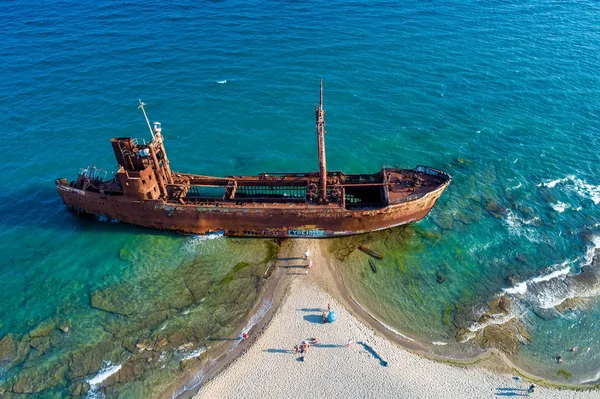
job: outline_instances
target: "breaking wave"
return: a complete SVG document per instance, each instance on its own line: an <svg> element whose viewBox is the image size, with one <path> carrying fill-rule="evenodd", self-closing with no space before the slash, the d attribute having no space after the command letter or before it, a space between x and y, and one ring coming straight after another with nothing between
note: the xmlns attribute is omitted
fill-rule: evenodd
<svg viewBox="0 0 600 399"><path fill-rule="evenodd" d="M568 175L567 177L561 178L546 182L543 182L537 185L539 187L544 187L553 188L559 184L565 184L566 189L569 191L573 191L581 197L592 200L596 205L600 203L600 185L596 185L590 184L583 180L578 178L573 175Z"/></svg>
<svg viewBox="0 0 600 399"><path fill-rule="evenodd" d="M504 289L495 296L508 295L512 300L513 307L510 313L492 314L482 322L474 322L467 328L468 332L460 342L464 343L473 338L477 332L493 324L503 324L515 318L521 319L525 314L531 310L539 316L544 317L554 317L559 314L555 308L566 300L578 297L592 297L600 295L600 286L594 283L600 270L595 270L599 260L594 261L597 252L600 248L600 236L595 236L585 255L574 260L567 260L562 263L550 267L548 272L521 282L516 283L511 287ZM576 264L582 267L576 274L573 268Z"/></svg>
<svg viewBox="0 0 600 399"><path fill-rule="evenodd" d="M219 232L217 233L211 233L203 235L196 235L189 237L189 238L184 245L184 249L188 252L193 253L197 252L199 246L202 242L206 241L219 239L224 237L224 232Z"/></svg>
<svg viewBox="0 0 600 399"><path fill-rule="evenodd" d="M203 346L187 354L180 359L182 360L186 360L200 356L202 353L206 352L207 348Z"/></svg>
<svg viewBox="0 0 600 399"><path fill-rule="evenodd" d="M97 386L112 375L119 371L122 366L121 364L115 365L111 365L113 364L109 361L105 362L105 366L100 370L98 372L95 376L87 380L88 384L92 387Z"/></svg>
<svg viewBox="0 0 600 399"><path fill-rule="evenodd" d="M516 214L513 211L509 210L504 221L510 234L518 236L524 236L532 242L540 242L539 234L536 230L532 224L538 221L539 219L537 216L530 219L524 219L520 217Z"/></svg>
<svg viewBox="0 0 600 399"><path fill-rule="evenodd" d="M218 80L214 82L218 84L223 84L227 83L227 82L226 78L225 80Z"/></svg>
<svg viewBox="0 0 600 399"><path fill-rule="evenodd" d="M263 300L258 310L253 314L244 328L243 327L242 333L247 332L263 318L270 309L272 305L272 300Z"/></svg>
<svg viewBox="0 0 600 399"><path fill-rule="evenodd" d="M570 205L560 201L559 200L556 204L552 203L550 204L553 209L558 212L561 213L568 209L576 212L581 211L582 207L581 206L577 207L574 207Z"/></svg>

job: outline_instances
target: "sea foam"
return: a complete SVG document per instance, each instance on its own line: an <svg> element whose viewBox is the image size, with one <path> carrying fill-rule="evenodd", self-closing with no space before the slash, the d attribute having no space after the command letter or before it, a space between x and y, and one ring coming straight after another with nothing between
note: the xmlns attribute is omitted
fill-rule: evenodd
<svg viewBox="0 0 600 399"><path fill-rule="evenodd" d="M122 366L122 364L114 365L110 362L105 362L105 367L98 371L96 375L87 381L90 386L94 386L99 384L120 370Z"/></svg>

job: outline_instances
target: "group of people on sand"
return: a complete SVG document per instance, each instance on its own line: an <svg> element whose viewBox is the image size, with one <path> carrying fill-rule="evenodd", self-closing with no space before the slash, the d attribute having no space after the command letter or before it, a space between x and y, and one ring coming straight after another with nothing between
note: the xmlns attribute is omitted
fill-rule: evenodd
<svg viewBox="0 0 600 399"><path fill-rule="evenodd" d="M305 269L305 274L308 274L308 270L312 269L313 264L311 260L309 258L310 254L310 250L306 250L303 256L303 259L308 261L308 262Z"/></svg>
<svg viewBox="0 0 600 399"><path fill-rule="evenodd" d="M299 345L295 345L294 349L296 354L300 354L301 355L299 360L304 361L306 353L307 353L311 345L317 345L318 341L317 337L314 337L307 340L301 341L303 342Z"/></svg>

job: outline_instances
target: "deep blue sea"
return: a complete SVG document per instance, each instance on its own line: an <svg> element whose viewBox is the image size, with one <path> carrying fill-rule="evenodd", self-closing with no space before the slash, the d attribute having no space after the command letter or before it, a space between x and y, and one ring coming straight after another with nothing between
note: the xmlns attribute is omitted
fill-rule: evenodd
<svg viewBox="0 0 600 399"><path fill-rule="evenodd" d="M499 325L514 317L530 335L512 359L528 370L559 382L586 383L600 379L600 283L592 278L584 287L569 285L569 278L592 264L594 248L600 247L600 158L598 154L600 111L600 5L591 1L447 1L361 2L234 1L122 2L101 0L76 2L4 0L0 6L0 157L3 174L0 185L0 388L7 397L63 397L89 389L87 397L153 397L176 391L172 376L182 374L181 360L202 349L206 336L233 333L233 325L242 321L257 296L256 280L272 250L268 240L209 239L156 232L135 227L78 218L65 209L53 186L55 177L75 178L80 168L93 164L111 171L116 169L109 138L130 136L148 139L148 131L136 100L145 100L150 119L161 121L167 150L173 170L218 175L317 170L314 119L319 80L323 77L328 169L371 173L386 165L409 167L423 164L446 170L455 178L430 215L415 225L369 236L369 244L387 255L375 276L359 253L352 252L340 270L354 297L393 329L430 344L434 352L450 356L454 347L474 354L478 347L469 340L457 344L457 326L476 319L492 299L504 294L512 300L511 314L491 321ZM127 365L147 340L156 346L141 367ZM157 341L182 342L183 335L192 345L160 350ZM466 328L475 333L486 326L474 322Z"/></svg>

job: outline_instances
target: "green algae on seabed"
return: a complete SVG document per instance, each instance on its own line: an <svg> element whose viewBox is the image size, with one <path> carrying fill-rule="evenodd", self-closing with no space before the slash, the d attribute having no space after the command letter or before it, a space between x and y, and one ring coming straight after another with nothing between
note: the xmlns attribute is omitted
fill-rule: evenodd
<svg viewBox="0 0 600 399"><path fill-rule="evenodd" d="M168 268L133 281L106 285L90 292L90 304L97 329L88 331L86 343L74 342L71 333L85 327L74 322L71 328L65 328L65 323L52 319L41 322L26 335L8 334L0 340L0 353L5 369L0 378L0 392L4 391L3 397L11 398L24 393L39 393L42 397L76 395L83 395L90 389L103 392L106 397L162 397L165 392L174 392L178 387L173 384L189 373L190 361L199 356L199 349L214 342L237 339L236 331L254 305L265 281L266 272L279 249L278 243L268 240L230 240L222 237L218 254L213 251L199 254L175 268ZM112 365L121 365L120 369L99 384L91 387L87 382L102 369ZM223 260L220 251L228 251L228 257Z"/></svg>
<svg viewBox="0 0 600 399"><path fill-rule="evenodd" d="M557 369L556 375L565 379L570 379L572 376L572 374L565 369L559 369L558 371Z"/></svg>

